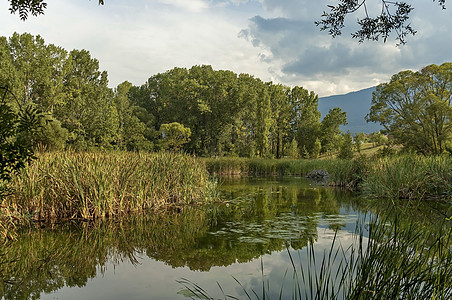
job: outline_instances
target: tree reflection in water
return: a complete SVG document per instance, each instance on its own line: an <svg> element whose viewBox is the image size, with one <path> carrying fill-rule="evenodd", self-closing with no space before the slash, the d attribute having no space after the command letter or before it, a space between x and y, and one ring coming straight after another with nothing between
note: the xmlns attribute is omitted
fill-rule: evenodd
<svg viewBox="0 0 452 300"><path fill-rule="evenodd" d="M248 262L263 255L283 251L288 247L297 250L318 241L318 227L324 227L333 231L344 229L352 232L359 211L366 211L362 201L344 192L317 186L311 186L300 179L292 178L281 180L246 180L222 183L222 197L224 202L213 205L164 211L144 217L132 217L119 221L108 221L77 224L69 223L30 230L21 234L17 240L0 248L0 295L6 299L38 299L42 293L48 293L66 287L84 287L90 279L103 274L109 264L118 265L124 263L138 264L143 255L173 267L187 267L192 270L209 271L212 267L227 266L239 262Z"/></svg>

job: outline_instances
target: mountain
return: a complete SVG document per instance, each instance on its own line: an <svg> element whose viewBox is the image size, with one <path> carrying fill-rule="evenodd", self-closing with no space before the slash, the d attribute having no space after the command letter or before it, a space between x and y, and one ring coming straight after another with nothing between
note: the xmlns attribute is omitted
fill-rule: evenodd
<svg viewBox="0 0 452 300"><path fill-rule="evenodd" d="M337 95L319 98L319 103L318 108L322 115L322 119L328 113L329 109L333 109L334 107L338 107L347 112L348 125L341 126L341 128L344 132L349 131L352 133L361 132L367 133L376 132L383 128L377 123L367 123L364 118L369 112L371 106L372 94L375 91L376 87L372 87L358 91L357 91L342 95Z"/></svg>

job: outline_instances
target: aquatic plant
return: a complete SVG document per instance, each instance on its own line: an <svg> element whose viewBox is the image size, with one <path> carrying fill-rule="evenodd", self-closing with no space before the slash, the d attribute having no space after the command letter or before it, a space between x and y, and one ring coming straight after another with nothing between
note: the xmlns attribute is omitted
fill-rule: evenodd
<svg viewBox="0 0 452 300"><path fill-rule="evenodd" d="M225 175L271 176L294 175L299 175L303 176L315 169L325 169L330 175L330 185L346 187L357 190L361 190L367 196L395 199L412 199L441 198L452 201L452 158L448 156L433 156L427 157L414 154L406 154L406 155L387 157L382 158L361 156L353 160L329 159L302 160L282 159L258 159L232 158L204 159L207 168L212 174Z"/></svg>
<svg viewBox="0 0 452 300"><path fill-rule="evenodd" d="M413 155L402 155L404 156L387 157L378 159L369 164L367 169L361 186L364 192L368 195L393 199L410 199L437 198L444 198L452 200L452 158L444 156L434 156L428 157Z"/></svg>
<svg viewBox="0 0 452 300"><path fill-rule="evenodd" d="M146 154L142 153L118 152L104 153L100 152L84 153L62 152L58 153L44 153L12 180L12 184L14 192L3 201L3 205L7 207L17 207L19 212L33 220L72 219L91 219L118 216L141 212L170 205L189 204L208 201L215 195L216 183L211 180L202 162L188 155L169 153Z"/></svg>

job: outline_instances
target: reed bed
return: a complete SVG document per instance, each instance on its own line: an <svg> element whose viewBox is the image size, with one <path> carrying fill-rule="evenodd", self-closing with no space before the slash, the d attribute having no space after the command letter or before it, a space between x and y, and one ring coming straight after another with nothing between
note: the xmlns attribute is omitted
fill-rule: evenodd
<svg viewBox="0 0 452 300"><path fill-rule="evenodd" d="M382 158L362 156L352 160L343 160L334 158L321 160L261 159L232 158L204 159L206 166L210 173L218 175L276 176L293 175L303 176L315 169L322 169L327 171L330 175L329 185L345 187L356 190L360 190L366 195L379 198L402 199L423 199L438 198L452 201L452 158L448 156L437 156L427 157L411 154Z"/></svg>
<svg viewBox="0 0 452 300"><path fill-rule="evenodd" d="M150 154L123 152L104 153L79 153L63 152L59 153L43 153L12 181L13 193L2 202L4 207L16 207L23 216L32 220L77 219L93 219L119 216L140 212L173 204L190 204L198 202L206 202L214 196L216 188L216 183L210 179L203 163L190 156L173 153L162 153Z"/></svg>
<svg viewBox="0 0 452 300"><path fill-rule="evenodd" d="M452 202L452 158L444 156L423 157L414 155L407 155L377 159L369 164L363 177L362 189L365 194L376 197L394 199L407 199L411 200L415 199L438 198L442 198Z"/></svg>
<svg viewBox="0 0 452 300"><path fill-rule="evenodd" d="M342 170L347 170L343 166L350 164L350 161L337 159L323 160L318 159L312 160L308 160L302 159L298 160L292 159L266 159L252 158L254 159L231 157L225 157L221 158L207 158L203 159L209 172L213 174L222 176L227 175L269 176L299 175L302 176L315 169L324 169L340 176L343 175L338 173Z"/></svg>

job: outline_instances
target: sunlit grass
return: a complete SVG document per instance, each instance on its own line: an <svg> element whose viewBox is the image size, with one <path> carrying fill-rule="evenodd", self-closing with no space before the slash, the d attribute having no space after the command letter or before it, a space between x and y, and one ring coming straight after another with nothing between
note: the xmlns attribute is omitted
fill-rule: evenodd
<svg viewBox="0 0 452 300"><path fill-rule="evenodd" d="M191 156L172 153L164 153L148 154L121 152L107 153L80 153L63 152L59 153L43 153L17 176L12 180L12 187L14 192L3 201L3 205L7 207L17 207L19 213L32 220L73 219L91 219L120 216L141 212L174 204L189 204L208 201L215 192L215 183L210 178L202 163Z"/></svg>
<svg viewBox="0 0 452 300"><path fill-rule="evenodd" d="M324 169L331 175L329 185L340 186L361 190L368 196L395 199L418 199L437 198L452 200L452 158L447 156L437 156L427 157L411 154L384 158L360 156L352 160L343 160L334 158L309 160L305 159L298 160L286 159L261 159L229 158L205 159L206 167L212 174L225 175L272 176L294 175L303 176L315 169Z"/></svg>
<svg viewBox="0 0 452 300"><path fill-rule="evenodd" d="M366 170L362 187L363 191L368 195L393 199L409 199L442 198L452 200L452 158L444 156L423 157L412 155L405 156L401 156L377 159L371 162Z"/></svg>

